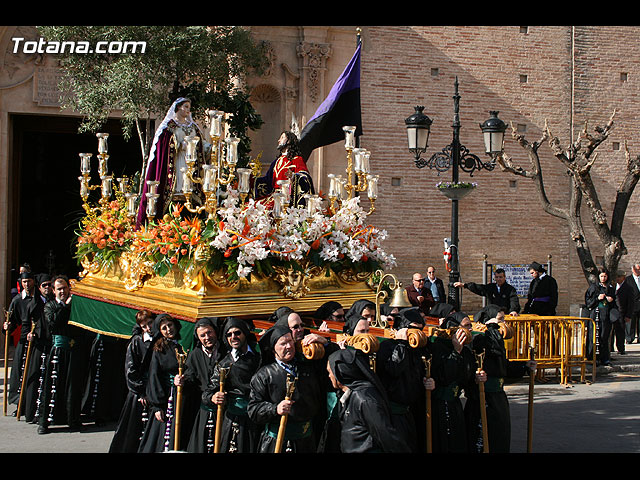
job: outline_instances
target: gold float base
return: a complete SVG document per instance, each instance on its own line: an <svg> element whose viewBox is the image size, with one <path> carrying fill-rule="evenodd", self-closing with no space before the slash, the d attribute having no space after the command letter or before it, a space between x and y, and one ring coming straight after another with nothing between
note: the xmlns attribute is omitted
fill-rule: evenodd
<svg viewBox="0 0 640 480"><path fill-rule="evenodd" d="M279 306L288 306L300 313L312 313L326 301L337 301L347 308L360 298L375 301L375 292L368 282L369 276L339 275L331 271L295 279L294 285L278 282L271 277L264 278L240 279L231 286L219 286L222 282L213 278L202 276L186 285L184 276L174 270L164 277L154 276L146 280L142 286L134 289L124 282L122 272L117 267L114 272L84 272L84 276L73 283L73 292L86 297L135 308L167 313L186 320L195 321L200 318L212 316L260 316L272 314Z"/></svg>

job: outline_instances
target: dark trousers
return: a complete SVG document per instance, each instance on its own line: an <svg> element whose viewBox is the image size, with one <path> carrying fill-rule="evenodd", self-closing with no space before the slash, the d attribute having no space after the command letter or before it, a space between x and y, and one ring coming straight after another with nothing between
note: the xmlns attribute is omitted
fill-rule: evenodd
<svg viewBox="0 0 640 480"><path fill-rule="evenodd" d="M614 342L615 344L615 349L620 353L625 352L625 323L622 319L612 323L612 331L610 336L609 347L610 352L614 352Z"/></svg>
<svg viewBox="0 0 640 480"><path fill-rule="evenodd" d="M625 324L625 333L627 343L632 343L640 333L638 326L640 318L640 313L634 313L631 318L630 322Z"/></svg>

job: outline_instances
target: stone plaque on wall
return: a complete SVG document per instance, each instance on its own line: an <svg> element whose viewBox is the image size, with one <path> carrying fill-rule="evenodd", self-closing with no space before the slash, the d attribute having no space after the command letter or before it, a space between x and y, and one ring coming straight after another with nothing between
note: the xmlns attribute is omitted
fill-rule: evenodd
<svg viewBox="0 0 640 480"><path fill-rule="evenodd" d="M60 107L59 91L58 86L62 78L62 74L61 70L55 67L39 66L36 70L34 78L33 91L33 100L40 106Z"/></svg>

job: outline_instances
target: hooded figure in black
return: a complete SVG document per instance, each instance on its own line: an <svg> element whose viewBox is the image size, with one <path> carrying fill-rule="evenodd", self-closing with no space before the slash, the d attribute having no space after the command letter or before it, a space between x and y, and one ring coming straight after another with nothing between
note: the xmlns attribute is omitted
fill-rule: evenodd
<svg viewBox="0 0 640 480"><path fill-rule="evenodd" d="M194 326L193 348L188 355L184 374L182 419L183 423L181 428L185 429L184 436L190 428L189 443L184 445L189 453L201 453L205 451L209 426L211 419L215 424L215 413L207 406L202 404L202 396L207 387L210 378L215 367L226 353L226 348L221 339L221 325L224 321L216 317L205 317L198 320Z"/></svg>
<svg viewBox="0 0 640 480"><path fill-rule="evenodd" d="M110 446L109 453L136 453L139 447L140 439L149 418L148 402L146 398L146 389L149 367L152 351L151 346L160 333L154 332L153 327L154 318L152 313L141 309L136 315L136 323L132 330L132 335L128 344L125 359L124 377L129 391L125 400L114 436Z"/></svg>
<svg viewBox="0 0 640 480"><path fill-rule="evenodd" d="M28 271L20 274L20 281L23 286L21 293L12 299L9 308L8 328L6 333L10 335L16 328L21 327L19 340L14 350L13 361L9 381L9 403L17 405L20 399L24 366L29 344L28 338L32 338L32 347L25 380L25 390L22 396L22 402L21 415L24 415L27 422L32 422L36 420L36 414L41 374L42 354L47 352L47 347L49 343L49 335L46 324L43 320L44 303L34 279L34 275ZM30 284L30 291L25 288L25 284ZM33 326L33 336L30 334Z"/></svg>
<svg viewBox="0 0 640 480"><path fill-rule="evenodd" d="M167 314L161 314L156 317L154 324L154 330L159 331L161 335L153 344L146 394L150 405L150 419L143 434L138 453L152 453L174 450L176 384L173 379L179 374L179 365L176 353L184 355L184 350L178 342L180 335L180 322ZM185 430L181 428L181 445L186 445L190 437L184 435Z"/></svg>
<svg viewBox="0 0 640 480"><path fill-rule="evenodd" d="M355 335L358 324L361 320L366 319L363 315L364 309L369 309L375 313L376 309L376 305L371 300L361 299L353 303L353 304L349 309L345 316L345 324L343 328L343 332L349 335ZM368 332L368 325L367 330Z"/></svg>
<svg viewBox="0 0 640 480"><path fill-rule="evenodd" d="M250 381L250 395L247 411L250 419L261 427L262 431L257 452L262 453L274 452L281 415L288 415L287 426L284 439L283 451L303 453L314 453L317 447L316 436L313 426L318 415L326 414L326 374L321 377L315 361L299 361L291 332L287 325L276 324L264 333L260 341L260 348L268 350L273 361L262 366ZM295 381L295 388L291 401L285 400L287 389L287 380Z"/></svg>
<svg viewBox="0 0 640 480"><path fill-rule="evenodd" d="M377 353L376 371L386 390L389 398L393 422L397 430L414 452L424 452L424 434L420 436L418 443L418 432L422 434L425 430L422 426L425 422L425 363L422 358L428 359L431 355L427 348L412 348L407 339L407 329L424 329L424 320L418 307L411 307L403 310L395 315L393 326L395 333L395 339L386 339L380 343L380 347Z"/></svg>
<svg viewBox="0 0 640 480"><path fill-rule="evenodd" d="M409 453L411 450L403 436L398 434L391 419L391 408L383 385L373 371L369 368L366 356L356 349L349 348L334 352L329 357L328 362L331 378L335 388L342 392L338 401L340 424L341 424L340 449L342 453Z"/></svg>
<svg viewBox="0 0 640 480"><path fill-rule="evenodd" d="M328 301L319 307L314 314L314 318L316 325L321 330L328 330L329 328L326 322L337 322L344 323L345 320L343 307L339 302L333 301ZM336 316L337 312L341 315Z"/></svg>
<svg viewBox="0 0 640 480"><path fill-rule="evenodd" d="M428 349L431 353L431 376L435 382L435 388L432 393L432 427L433 453L466 453L468 450L463 406L460 397L462 387L468 383L475 373L475 360L469 347L465 345L465 337L461 328L471 328L471 324L467 315L462 312L451 312L443 322L440 328L451 329L456 328L449 339L436 336L430 337Z"/></svg>
<svg viewBox="0 0 640 480"><path fill-rule="evenodd" d="M504 342L507 330L499 328L504 321L504 307L497 305L489 304L474 315L474 321L484 324L487 329L483 332L474 332L471 348L475 355L482 355L482 369L486 375L486 379L484 383L487 424L488 445L490 453L509 453L511 432L510 413L508 400L503 388L504 382L506 377L522 376L529 368L525 363L508 361ZM465 395L467 399L465 410L469 448L470 453L483 453L483 440L480 408L479 389L477 381L469 381L465 388Z"/></svg>
<svg viewBox="0 0 640 480"><path fill-rule="evenodd" d="M225 343L227 353L215 367L207 387L202 396L202 404L215 413L221 404L224 409L223 422L221 428L221 444L219 449L220 453L254 453L257 448L257 444L260 432L257 427L248 416L247 409L250 393L250 382L252 377L261 365L260 349L255 338L244 320L231 317L224 324L222 332L222 338ZM215 431L211 431L211 441L205 444L207 454L213 452L215 435ZM224 391L220 393L221 379L221 373L224 369ZM219 405L214 399L223 402Z"/></svg>
<svg viewBox="0 0 640 480"><path fill-rule="evenodd" d="M440 319L445 319L451 314L455 312L455 308L452 304L444 303L440 302L433 306L429 313L429 317L432 317Z"/></svg>

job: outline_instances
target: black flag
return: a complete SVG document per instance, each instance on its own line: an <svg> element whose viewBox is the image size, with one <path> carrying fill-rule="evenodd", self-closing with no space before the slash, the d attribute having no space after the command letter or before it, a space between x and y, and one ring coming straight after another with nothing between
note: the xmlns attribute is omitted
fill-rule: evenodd
<svg viewBox="0 0 640 480"><path fill-rule="evenodd" d="M360 98L360 67L361 43L359 43L353 56L346 68L333 86L329 94L303 129L300 136L300 148L303 158L307 161L311 153L317 148L337 142L346 137L342 126L356 126L355 137L362 135L361 107Z"/></svg>

